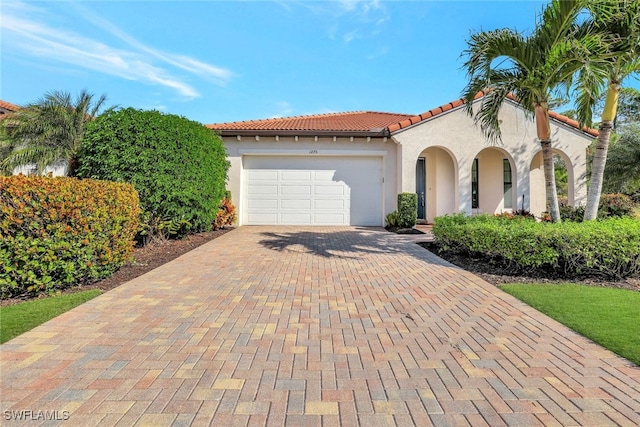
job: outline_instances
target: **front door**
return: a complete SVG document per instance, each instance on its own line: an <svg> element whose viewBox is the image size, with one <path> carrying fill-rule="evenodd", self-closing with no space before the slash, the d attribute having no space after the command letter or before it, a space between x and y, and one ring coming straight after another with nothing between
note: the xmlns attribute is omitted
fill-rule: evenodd
<svg viewBox="0 0 640 427"><path fill-rule="evenodd" d="M417 217L420 221L426 219L425 214L425 207L426 205L425 200L426 178L426 165L424 157L419 157L416 166L416 192L418 196L418 208Z"/></svg>

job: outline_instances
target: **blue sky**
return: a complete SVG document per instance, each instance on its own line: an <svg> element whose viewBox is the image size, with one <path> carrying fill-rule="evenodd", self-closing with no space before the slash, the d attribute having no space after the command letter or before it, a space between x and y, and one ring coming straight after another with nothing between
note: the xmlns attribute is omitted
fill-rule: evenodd
<svg viewBox="0 0 640 427"><path fill-rule="evenodd" d="M532 29L545 1L372 1L368 0L296 1L12 1L1 2L1 74L0 99L19 105L34 101L48 91L61 90L76 94L83 89L108 97L107 105L159 110L205 123L213 123L285 116L361 110L417 114L458 98L465 84L461 55L470 32L508 27L524 31Z"/></svg>

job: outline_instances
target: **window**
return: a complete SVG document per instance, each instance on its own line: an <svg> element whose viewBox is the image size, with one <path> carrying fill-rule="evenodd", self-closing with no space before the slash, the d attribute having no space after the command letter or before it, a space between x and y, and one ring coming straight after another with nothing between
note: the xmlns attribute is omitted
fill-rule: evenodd
<svg viewBox="0 0 640 427"><path fill-rule="evenodd" d="M508 159L503 159L503 182L504 204L504 208L513 208L512 195L512 175L510 163Z"/></svg>
<svg viewBox="0 0 640 427"><path fill-rule="evenodd" d="M471 187L472 209L479 209L479 171L478 160L477 158L473 160L472 169L472 180Z"/></svg>

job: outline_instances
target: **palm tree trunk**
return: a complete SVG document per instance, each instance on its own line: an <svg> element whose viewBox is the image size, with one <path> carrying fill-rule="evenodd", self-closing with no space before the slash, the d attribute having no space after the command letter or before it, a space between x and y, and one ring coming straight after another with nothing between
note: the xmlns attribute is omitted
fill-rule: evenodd
<svg viewBox="0 0 640 427"><path fill-rule="evenodd" d="M546 200L547 208L551 217L552 222L561 222L557 193L553 157L553 152L551 146L551 134L549 121L548 106L546 102L535 105L535 112L537 135L541 145L542 150L545 184Z"/></svg>
<svg viewBox="0 0 640 427"><path fill-rule="evenodd" d="M551 217L552 222L561 222L555 177L554 163L553 160L553 152L551 148L551 140L541 141L542 152L543 160L547 208Z"/></svg>
<svg viewBox="0 0 640 427"><path fill-rule="evenodd" d="M587 221L596 219L603 186L603 179L606 163L609 143L613 125L617 110L618 98L620 87L619 83L612 81L609 86L606 100L601 122L591 169L591 178L587 196L587 204L585 208L584 220Z"/></svg>

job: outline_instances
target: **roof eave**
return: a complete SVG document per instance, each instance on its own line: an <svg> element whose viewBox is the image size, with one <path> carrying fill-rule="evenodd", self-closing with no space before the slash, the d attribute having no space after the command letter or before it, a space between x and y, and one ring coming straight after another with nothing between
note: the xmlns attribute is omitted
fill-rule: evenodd
<svg viewBox="0 0 640 427"><path fill-rule="evenodd" d="M286 136L335 137L377 137L381 138L390 136L389 130L385 128L381 130L369 131L355 131L351 130L347 131L337 130L276 130L270 129L260 130L250 129L252 130L238 129L221 129L209 128L212 130L217 132L222 136L259 136L263 137L270 136Z"/></svg>

